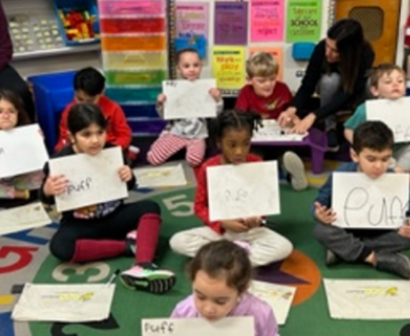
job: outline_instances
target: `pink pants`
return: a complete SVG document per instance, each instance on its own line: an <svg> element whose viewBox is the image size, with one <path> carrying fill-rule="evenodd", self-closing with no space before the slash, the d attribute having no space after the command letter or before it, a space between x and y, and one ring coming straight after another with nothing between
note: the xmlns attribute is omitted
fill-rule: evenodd
<svg viewBox="0 0 410 336"><path fill-rule="evenodd" d="M147 155L148 162L152 165L158 165L166 161L170 157L176 153L180 150L186 147L186 160L188 164L194 167L199 165L202 161L204 157L205 151L205 139L201 138L199 139L193 138L195 139L186 138L173 134L167 132L163 132L159 137L152 145Z"/></svg>

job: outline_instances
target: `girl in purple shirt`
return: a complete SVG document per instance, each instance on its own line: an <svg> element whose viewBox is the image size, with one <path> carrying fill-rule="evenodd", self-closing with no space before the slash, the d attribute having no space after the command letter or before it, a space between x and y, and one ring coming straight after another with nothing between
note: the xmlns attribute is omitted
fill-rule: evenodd
<svg viewBox="0 0 410 336"><path fill-rule="evenodd" d="M252 268L246 250L227 240L219 240L205 245L200 249L190 264L189 275L192 284L193 294L178 303L171 314L172 318L184 318L203 317L210 320L216 320L228 316L253 316L255 323L255 336L279 336L277 324L273 313L269 305L247 291L252 277Z"/></svg>

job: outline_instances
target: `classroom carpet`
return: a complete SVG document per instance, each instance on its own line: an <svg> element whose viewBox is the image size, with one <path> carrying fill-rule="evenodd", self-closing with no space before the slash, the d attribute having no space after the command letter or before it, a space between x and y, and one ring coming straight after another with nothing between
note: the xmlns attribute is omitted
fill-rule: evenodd
<svg viewBox="0 0 410 336"><path fill-rule="evenodd" d="M148 293L132 291L123 287L118 279L110 316L108 320L92 323L69 323L23 322L13 323L10 318L11 312L24 282L43 283L102 283L107 281L116 269L127 269L134 260L125 257L82 265L62 264L48 253L47 242L57 227L56 223L47 227L10 235L0 238L0 336L141 336L141 318L168 317L175 304L190 293L190 285L184 273L187 258L175 254L168 248L168 239L177 231L202 225L198 219L194 217L192 207L193 185L139 197L147 197L156 201L162 206L163 221L156 263L162 267L175 271L178 279L174 290L162 295L153 295ZM281 215L269 217L271 227L287 237L294 243L295 250L287 260L256 270L254 275L258 279L297 287L296 296L285 325L280 328L280 336L308 335L314 336L410 336L410 322L404 320L382 321L333 320L329 316L322 280L323 278L358 279L397 279L392 275L376 271L364 265L342 264L328 269L324 264L324 250L312 237L313 221L309 213L311 203L316 194L316 189L312 188L301 192L295 192L287 185L281 184Z"/></svg>

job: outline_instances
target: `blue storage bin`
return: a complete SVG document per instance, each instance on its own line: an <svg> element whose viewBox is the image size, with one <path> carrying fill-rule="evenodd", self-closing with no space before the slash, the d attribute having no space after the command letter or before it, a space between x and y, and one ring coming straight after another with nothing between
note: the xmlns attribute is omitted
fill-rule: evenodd
<svg viewBox="0 0 410 336"><path fill-rule="evenodd" d="M311 42L298 42L293 44L292 49L292 56L295 60L302 61L306 61L310 59L311 55L312 54L315 47L315 43Z"/></svg>
<svg viewBox="0 0 410 336"><path fill-rule="evenodd" d="M95 34L99 34L100 28L99 30L98 9L96 0L53 0L55 13L57 17L58 26L62 37L66 45L75 45L87 43L91 43L99 41L100 39L99 37L95 37L87 39L81 40L70 40L67 38L63 23L59 15L59 10L61 10L65 13L74 10L83 10L88 12L90 16L95 16L97 17L96 21L92 22L92 29Z"/></svg>
<svg viewBox="0 0 410 336"><path fill-rule="evenodd" d="M146 105L146 104L142 105L126 104L121 105L121 106L127 119L130 118L158 118L158 113L157 113L155 108L155 104Z"/></svg>
<svg viewBox="0 0 410 336"><path fill-rule="evenodd" d="M27 78L33 84L33 88L35 100L35 105L39 123L45 136L46 145L50 153L53 152L54 145L56 144L58 135L58 126L63 109L73 98L74 94L73 83L73 78L76 71L69 71L63 72L35 75Z"/></svg>

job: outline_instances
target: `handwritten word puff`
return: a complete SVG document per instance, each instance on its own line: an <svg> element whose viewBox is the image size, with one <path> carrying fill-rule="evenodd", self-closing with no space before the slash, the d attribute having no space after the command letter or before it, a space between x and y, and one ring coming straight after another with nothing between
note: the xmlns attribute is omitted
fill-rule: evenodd
<svg viewBox="0 0 410 336"><path fill-rule="evenodd" d="M209 94L213 97L216 102L219 102L222 98L221 92L216 88L212 88L210 89L209 90ZM157 100L156 103L161 106L165 103L166 99L166 98L165 94L161 93L157 96Z"/></svg>
<svg viewBox="0 0 410 336"><path fill-rule="evenodd" d="M332 209L322 205L318 202L314 202L314 215L316 219L325 224L329 224L333 223L336 219L336 214Z"/></svg>

